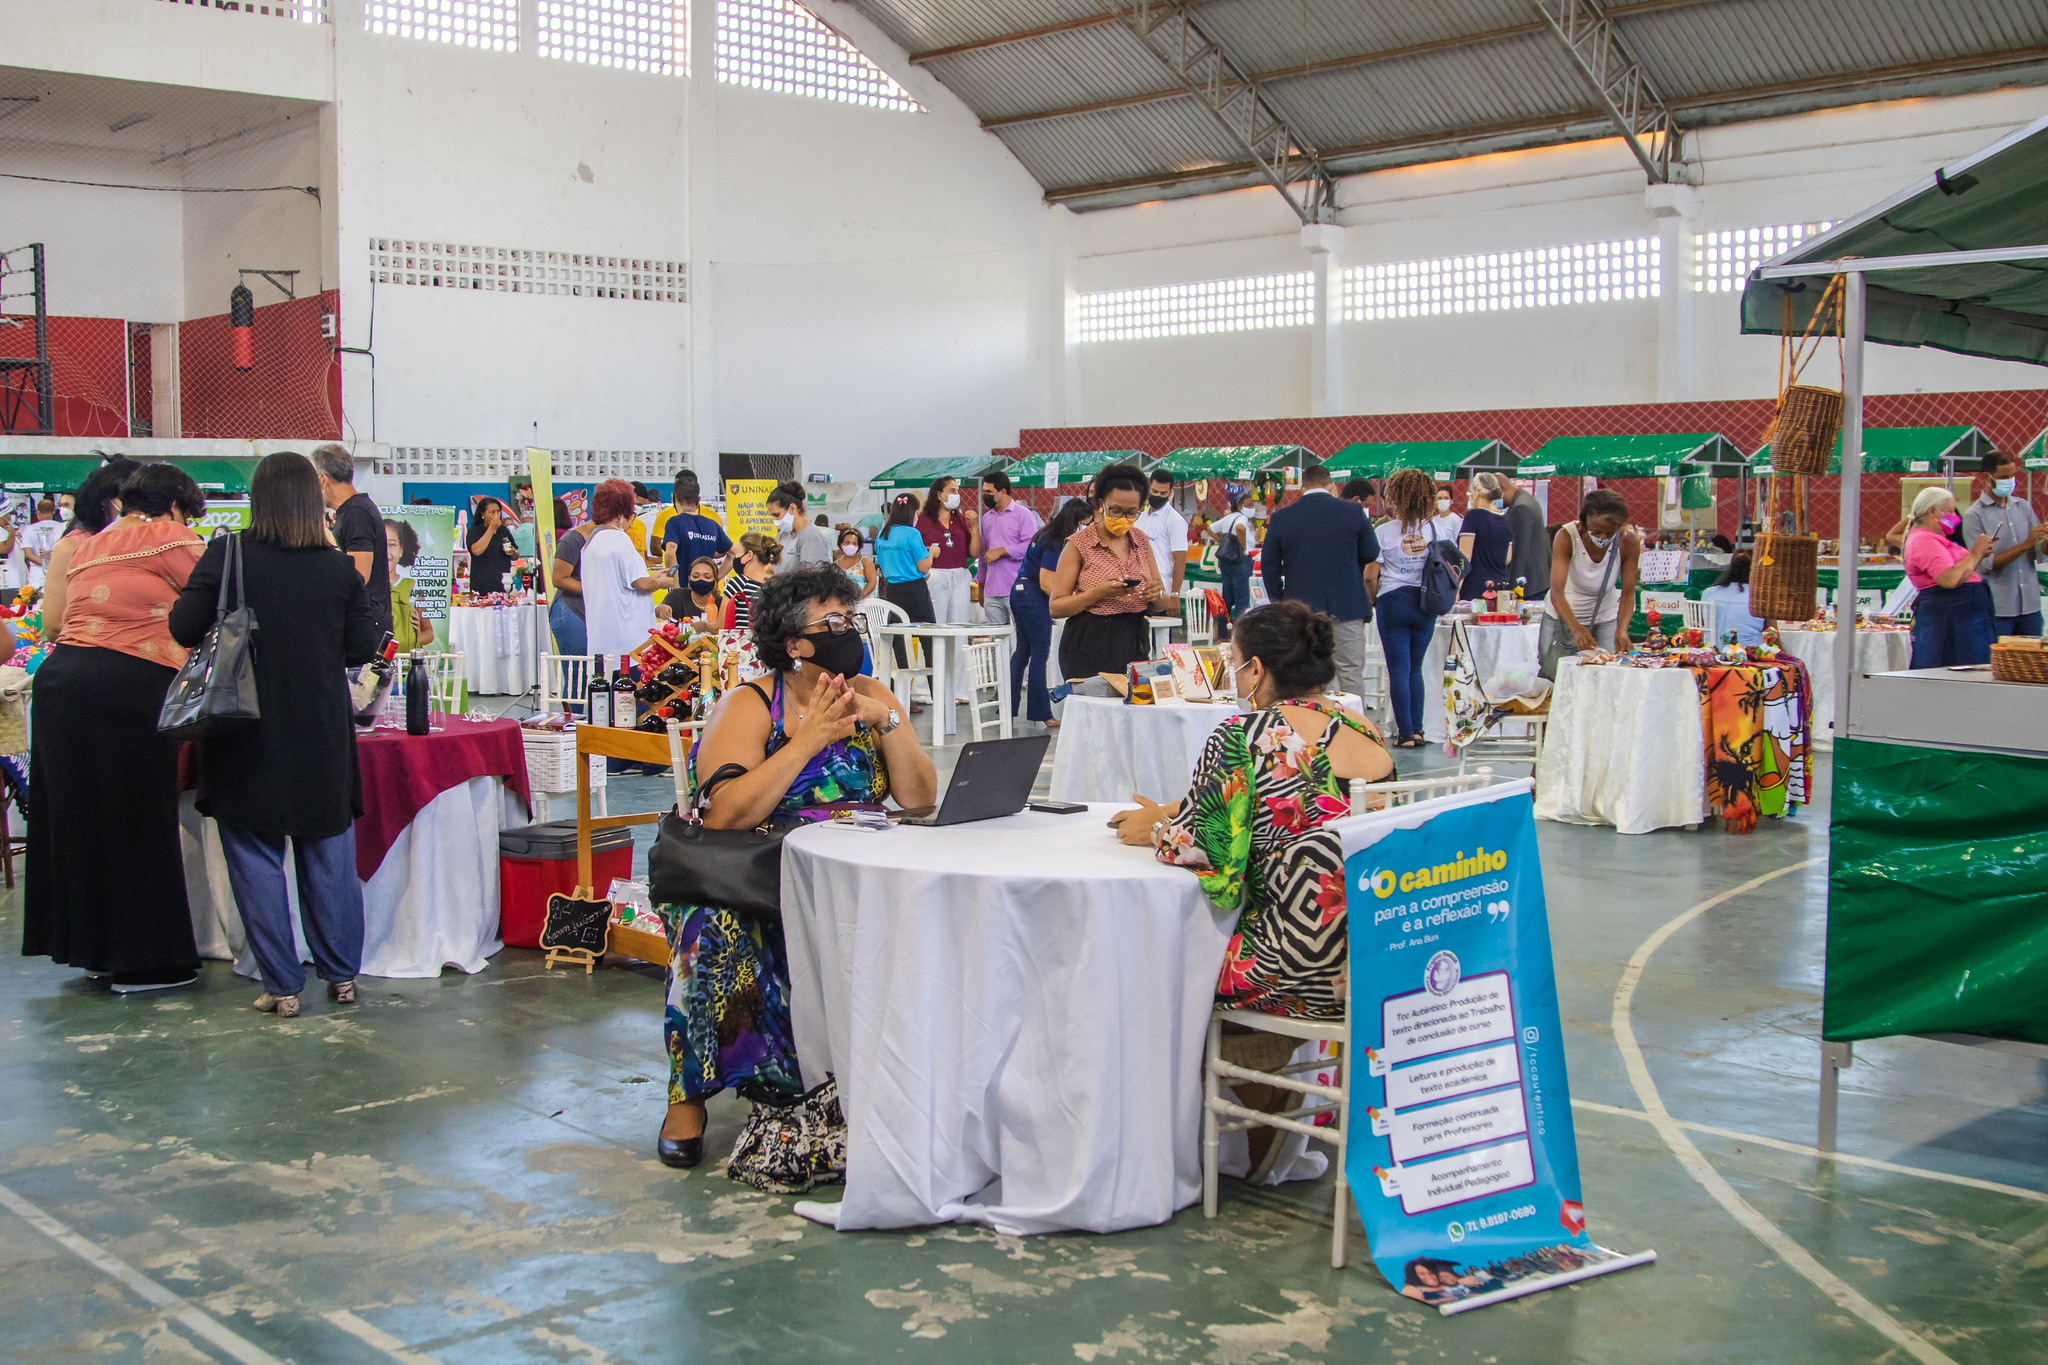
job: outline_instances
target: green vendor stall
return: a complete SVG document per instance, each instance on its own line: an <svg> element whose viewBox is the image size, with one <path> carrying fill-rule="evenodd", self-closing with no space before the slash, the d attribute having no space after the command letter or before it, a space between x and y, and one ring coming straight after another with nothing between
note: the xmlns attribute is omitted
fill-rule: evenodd
<svg viewBox="0 0 2048 1365"><path fill-rule="evenodd" d="M1360 442L1347 445L1323 462L1337 484L1356 478L1381 479L1398 468L1418 468L1438 482L1454 482L1484 471L1505 472L1514 471L1520 459L1500 440L1473 440L1465 441L1395 442Z"/></svg>
<svg viewBox="0 0 2048 1365"><path fill-rule="evenodd" d="M927 491L932 482L941 478L955 478L965 484L978 482L984 473L996 468L1008 468L1008 463L998 456L972 456L913 457L894 464L870 479L869 487L883 491Z"/></svg>

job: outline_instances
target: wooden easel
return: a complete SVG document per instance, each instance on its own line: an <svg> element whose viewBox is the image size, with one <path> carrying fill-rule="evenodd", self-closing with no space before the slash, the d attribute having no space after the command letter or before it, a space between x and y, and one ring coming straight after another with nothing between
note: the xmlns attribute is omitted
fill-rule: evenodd
<svg viewBox="0 0 2048 1365"><path fill-rule="evenodd" d="M593 830L659 822L663 812L591 817L589 758L608 757L672 767L678 809L689 800L681 722L670 720L664 735L613 727L586 725L576 726L577 760L576 808L578 885L575 894L579 899L595 899L591 838ZM666 966L671 958L666 936L615 923L608 933L607 950L641 961ZM597 956L578 949L549 949L546 965L551 967L557 959L591 969Z"/></svg>

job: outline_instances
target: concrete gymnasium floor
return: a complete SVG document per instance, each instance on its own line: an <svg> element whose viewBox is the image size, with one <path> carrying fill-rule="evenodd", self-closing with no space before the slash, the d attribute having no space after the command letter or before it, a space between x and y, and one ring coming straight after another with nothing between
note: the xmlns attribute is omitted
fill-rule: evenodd
<svg viewBox="0 0 2048 1365"><path fill-rule="evenodd" d="M1825 846L1825 763L1818 808L1740 839L1713 830L1623 838L1609 831L1540 825L1590 1232L1610 1247L1658 1250L1660 1263L1446 1321L1390 1292L1355 1235L1350 1269L1327 1267L1328 1182L1257 1191L1226 1181L1221 1218L1186 1210L1168 1225L1125 1234L1008 1239L971 1227L838 1235L706 1167L674 1173L652 1159L662 1102L658 972L543 973L534 954L509 949L478 977L370 982L353 1010L309 994L306 1016L283 1023L248 1008L257 986L209 963L197 988L121 1001L42 960L7 959L0 995L0 1360L551 1362L966 1360L1017 1362L1520 1361L2048 1361L2048 1110L2038 1063L1906 1040L1864 1045L1844 1082L1842 1163L1813 1154ZM1645 942L1689 908L1776 872L1678 927L1642 961ZM730 1098L713 1104L712 1148L724 1152L743 1115ZM0 941L19 942L19 892L0 900ZM1632 956L1641 972L1625 1011L1616 1004ZM616 788L665 804L663 783Z"/></svg>

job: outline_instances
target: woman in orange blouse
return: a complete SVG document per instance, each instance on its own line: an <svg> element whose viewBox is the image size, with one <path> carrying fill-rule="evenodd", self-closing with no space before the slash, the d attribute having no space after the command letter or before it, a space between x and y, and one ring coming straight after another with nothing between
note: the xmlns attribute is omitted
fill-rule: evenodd
<svg viewBox="0 0 2048 1365"><path fill-rule="evenodd" d="M185 523L204 514L204 498L190 476L168 464L149 464L137 471L121 488L122 517L72 550L66 572L67 601L58 641L36 675L33 700L23 952L111 977L114 992L146 991L191 984L199 966L186 894L178 827L178 743L158 734L157 721L168 686L187 653L169 634L168 615L204 544Z"/></svg>
<svg viewBox="0 0 2048 1365"><path fill-rule="evenodd" d="M1095 515L1067 541L1055 570L1050 615L1066 620L1059 651L1060 670L1067 679L1080 680L1101 672L1122 675L1130 665L1150 656L1148 612L1173 613L1175 606L1162 584L1147 537L1134 526L1146 493L1146 478L1134 465L1114 463L1098 472L1092 487Z"/></svg>

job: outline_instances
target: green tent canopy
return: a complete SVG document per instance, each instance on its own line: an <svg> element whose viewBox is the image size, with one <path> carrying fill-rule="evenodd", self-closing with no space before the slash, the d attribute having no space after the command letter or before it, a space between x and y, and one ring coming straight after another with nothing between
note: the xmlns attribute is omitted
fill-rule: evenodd
<svg viewBox="0 0 2048 1365"><path fill-rule="evenodd" d="M102 461L98 456L0 456L0 490L10 493L43 492L56 493L75 492L86 477L101 465Z"/></svg>
<svg viewBox="0 0 2048 1365"><path fill-rule="evenodd" d="M250 480L259 462L256 458L216 457L176 457L163 461L186 472L205 494L247 494L250 490Z"/></svg>
<svg viewBox="0 0 2048 1365"><path fill-rule="evenodd" d="M1180 480L1246 479L1263 470L1286 467L1298 469L1315 458L1312 452L1299 445L1266 445L1258 446L1192 447L1173 451L1152 465L1152 469L1164 469Z"/></svg>
<svg viewBox="0 0 2048 1365"><path fill-rule="evenodd" d="M1573 476L1607 478L1672 476L1692 472L1684 466L1717 465L1741 466L1743 452L1725 437L1712 433L1685 434L1555 437L1523 459L1516 472L1523 477Z"/></svg>
<svg viewBox="0 0 2048 1365"><path fill-rule="evenodd" d="M1003 468L1015 489L1044 488L1048 467L1056 466L1056 486L1086 483L1109 464L1128 463L1142 467L1148 458L1145 452L1134 450L1045 452L1025 457Z"/></svg>
<svg viewBox="0 0 2048 1365"><path fill-rule="evenodd" d="M2021 453L2021 465L2028 470L2039 469L2048 470L2048 430L2043 430Z"/></svg>
<svg viewBox="0 0 2048 1365"><path fill-rule="evenodd" d="M983 473L994 467L1001 467L1003 463L999 457L985 456L916 457L900 461L873 477L869 486L874 489L926 489L936 478L949 477L966 482L976 482Z"/></svg>
<svg viewBox="0 0 2048 1365"><path fill-rule="evenodd" d="M1416 442L1361 442L1348 445L1323 462L1334 480L1341 482L1353 478L1381 478L1399 468L1419 468L1438 481L1448 481L1485 470L1504 471L1514 469L1518 461L1514 453L1499 440Z"/></svg>
<svg viewBox="0 0 2048 1365"><path fill-rule="evenodd" d="M2048 364L2048 253L2041 253L2044 223L2048 223L2048 118L2042 118L1912 185L1884 201L1764 264L1763 268L1861 258L1886 259L1938 253L2035 249L2031 258L1965 261L1918 268L1888 269L1868 274L1866 339L1902 346L1928 346L1969 355ZM1742 331L1754 334L1781 334L1789 301L1791 326L1804 332L1828 284L1826 275L1776 279L1750 278L1742 298Z"/></svg>
<svg viewBox="0 0 2048 1365"><path fill-rule="evenodd" d="M1959 426L1900 428L1867 428L1863 434L1863 471L1912 475L1947 475L1957 467L1968 469L1995 445L1977 426ZM1766 443L1749 459L1750 474L1763 477L1771 474L1771 447ZM1831 474L1840 473L1841 443L1838 435L1828 469Z"/></svg>

